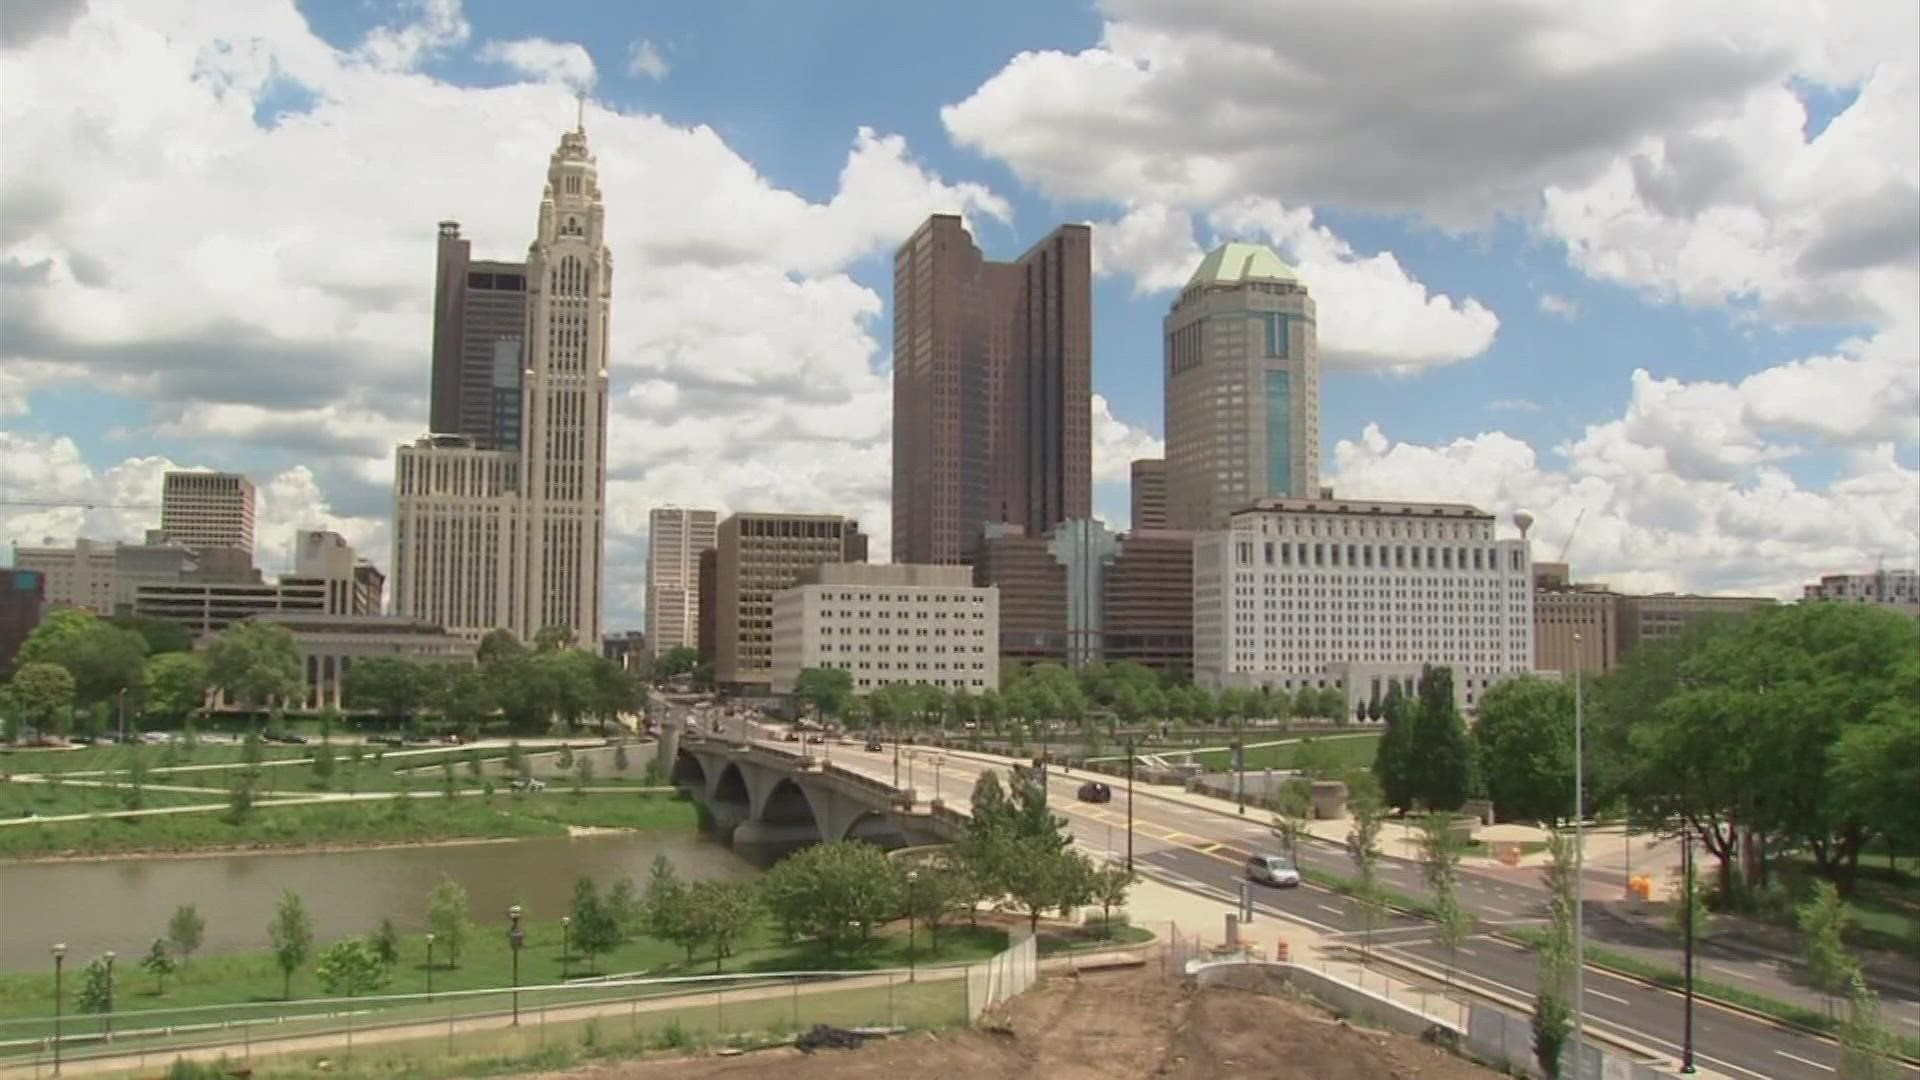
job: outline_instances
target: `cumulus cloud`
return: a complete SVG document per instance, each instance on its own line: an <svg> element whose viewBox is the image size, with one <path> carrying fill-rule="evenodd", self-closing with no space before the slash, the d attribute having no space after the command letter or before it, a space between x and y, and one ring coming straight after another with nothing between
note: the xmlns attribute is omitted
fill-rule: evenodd
<svg viewBox="0 0 1920 1080"><path fill-rule="evenodd" d="M524 76L541 81L558 83L580 92L590 90L595 82L596 70L591 56L583 46L569 42L557 42L538 37L507 41L489 41L480 50L479 59L504 65Z"/></svg>
<svg viewBox="0 0 1920 1080"><path fill-rule="evenodd" d="M1193 216L1187 212L1157 203L1129 208L1118 220L1095 223L1092 229L1092 252L1094 273L1106 276L1125 274L1132 279L1134 296L1180 289L1205 255L1195 237Z"/></svg>
<svg viewBox="0 0 1920 1080"><path fill-rule="evenodd" d="M1097 483L1127 483L1130 479L1130 463L1136 459L1165 457L1165 442L1144 429L1130 424L1114 416L1109 402L1103 395L1095 394L1092 400L1092 478Z"/></svg>
<svg viewBox="0 0 1920 1080"><path fill-rule="evenodd" d="M1553 293L1542 293L1539 298L1539 308L1544 313L1569 320L1578 319L1581 309L1579 303L1572 299Z"/></svg>
<svg viewBox="0 0 1920 1080"><path fill-rule="evenodd" d="M670 65L662 53L650 39L638 39L629 46L627 72L636 77L643 77L656 81L664 80L670 72Z"/></svg>

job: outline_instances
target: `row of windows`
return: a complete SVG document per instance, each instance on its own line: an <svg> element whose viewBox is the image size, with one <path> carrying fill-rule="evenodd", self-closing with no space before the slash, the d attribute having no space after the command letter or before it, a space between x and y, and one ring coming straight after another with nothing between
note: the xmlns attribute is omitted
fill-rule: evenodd
<svg viewBox="0 0 1920 1080"><path fill-rule="evenodd" d="M863 602L879 601L884 602L901 602L945 604L950 603L970 603L980 605L986 603L985 593L962 594L890 593L821 593L822 600L849 602L856 600Z"/></svg>
<svg viewBox="0 0 1920 1080"><path fill-rule="evenodd" d="M1466 570L1470 568L1476 571L1501 569L1497 549L1477 547L1385 545L1263 541L1238 541L1236 545L1236 563L1241 566L1254 565L1257 557L1262 558L1265 566L1343 566L1364 568ZM1517 547L1508 551L1507 569L1518 572L1525 569L1525 554Z"/></svg>
<svg viewBox="0 0 1920 1080"><path fill-rule="evenodd" d="M1342 520L1336 521L1319 518L1302 518L1289 515L1268 515L1261 518L1261 535L1310 538L1319 537L1337 537L1424 540L1491 540L1492 525L1484 520L1476 521Z"/></svg>
<svg viewBox="0 0 1920 1080"><path fill-rule="evenodd" d="M886 619L897 618L904 621L910 617L921 620L931 619L940 620L967 618L974 620L984 620L986 616L984 611L950 613L944 610L931 612L925 611L910 612L902 611L897 613L882 609L876 611L864 612L849 610L823 610L816 613L820 618L863 619Z"/></svg>
<svg viewBox="0 0 1920 1080"><path fill-rule="evenodd" d="M927 653L930 649L926 644L910 647L904 644L895 647L885 644L870 645L862 642L856 646L852 643L825 643L819 647L822 652L866 653L871 652L885 653L895 651L906 653L910 651L921 654ZM966 653L982 654L987 650L982 645L964 646L943 646L937 645L932 647L932 651L937 654Z"/></svg>

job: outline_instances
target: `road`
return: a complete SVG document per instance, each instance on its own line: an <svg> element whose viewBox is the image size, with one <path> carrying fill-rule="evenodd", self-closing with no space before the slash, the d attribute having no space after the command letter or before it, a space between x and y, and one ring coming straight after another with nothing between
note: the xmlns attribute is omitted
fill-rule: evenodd
<svg viewBox="0 0 1920 1080"><path fill-rule="evenodd" d="M1245 818L1137 791L1132 803L1135 867L1170 884L1232 902L1238 900L1242 866L1249 853L1279 851L1266 814L1250 810ZM1531 950L1487 935L1505 926L1541 923L1545 912L1545 891L1510 880L1463 873L1458 895L1478 921L1478 933L1458 956L1461 985L1530 1001L1536 961ZM1696 999L1695 1044L1698 1063L1734 1076L1831 1076L1840 1053L1832 1042ZM1589 969L1586 1007L1596 1030L1606 1030L1678 1057L1682 1037L1680 995ZM1049 802L1066 818L1079 846L1095 853L1126 853L1127 794L1116 786L1113 803L1094 805L1077 801L1076 790L1087 777L1055 768L1049 777ZM1257 889L1256 911L1338 934L1355 934L1364 927L1354 904L1335 893L1309 886L1291 890ZM933 751L923 750L901 762L901 782L911 778L924 796L937 790L957 808L963 805L979 775L1005 766L948 753L931 777ZM1440 967L1441 950L1428 939L1423 920L1395 914L1375 930L1381 956ZM828 751L832 762L892 782L893 748L871 753L844 742ZM1716 977L1735 972L1756 992L1784 982L1772 966L1731 955L1714 960ZM1316 840L1302 844L1299 863L1351 877L1354 867L1339 846ZM1427 891L1417 863L1382 858L1383 882L1402 892L1423 896ZM1888 1021L1914 1013L1914 1002L1894 999L1884 1003ZM1807 992L1789 984L1780 988L1798 998ZM1589 918L1589 934L1605 930Z"/></svg>

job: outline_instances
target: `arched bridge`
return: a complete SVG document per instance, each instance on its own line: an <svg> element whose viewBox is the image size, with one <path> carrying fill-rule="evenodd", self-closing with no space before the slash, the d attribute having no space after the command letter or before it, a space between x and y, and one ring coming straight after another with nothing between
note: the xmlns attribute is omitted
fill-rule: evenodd
<svg viewBox="0 0 1920 1080"><path fill-rule="evenodd" d="M860 839L888 848L950 842L963 836L966 818L952 811L918 800L914 794L813 756L760 743L744 743L679 731L664 732L658 748L673 784L697 801L718 837L739 849L779 854L814 842Z"/></svg>

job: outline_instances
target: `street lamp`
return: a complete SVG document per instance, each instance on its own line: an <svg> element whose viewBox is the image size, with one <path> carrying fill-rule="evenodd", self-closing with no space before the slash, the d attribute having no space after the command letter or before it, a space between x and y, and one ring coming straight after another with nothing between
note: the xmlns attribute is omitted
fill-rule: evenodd
<svg viewBox="0 0 1920 1080"><path fill-rule="evenodd" d="M104 1019L105 1034L110 1041L112 1035L114 1004L114 965L117 954L112 950L108 950L104 954L106 977L106 989Z"/></svg>
<svg viewBox="0 0 1920 1080"><path fill-rule="evenodd" d="M426 993L430 1001L433 993L433 949L437 935L433 931L429 931L425 934L426 956Z"/></svg>
<svg viewBox="0 0 1920 1080"><path fill-rule="evenodd" d="M65 943L55 943L51 950L55 967L55 988L53 1054L53 1074L58 1075L61 1070L61 1052L63 1003L62 980L63 964L66 947Z"/></svg>
<svg viewBox="0 0 1920 1080"><path fill-rule="evenodd" d="M1574 647L1575 701L1574 823L1575 845L1574 904L1575 982L1574 1005L1576 1066L1577 1073L1584 1050L1584 831L1583 714L1581 633L1575 632L1573 636Z"/></svg>
<svg viewBox="0 0 1920 1080"><path fill-rule="evenodd" d="M1236 799L1238 804L1237 810L1240 815L1245 815L1244 766L1244 744L1242 739L1236 738L1231 741L1235 777Z"/></svg>
<svg viewBox="0 0 1920 1080"><path fill-rule="evenodd" d="M1126 865L1130 872L1133 868L1133 853L1134 841L1133 818L1134 764L1135 749L1133 740L1130 736L1126 742L1127 764L1127 846Z"/></svg>
<svg viewBox="0 0 1920 1080"><path fill-rule="evenodd" d="M918 875L916 870L908 870L905 876L907 888L907 904L909 919L909 963L910 983L916 980L916 933L915 912L916 884Z"/></svg>
<svg viewBox="0 0 1920 1080"><path fill-rule="evenodd" d="M562 967L562 976L563 982L568 976L568 964L570 956L570 917L563 915L560 920L563 932L563 946L561 959Z"/></svg>
<svg viewBox="0 0 1920 1080"><path fill-rule="evenodd" d="M524 942L524 933L520 925L522 910L519 905L512 905L508 912L510 923L508 937L512 958L512 1024L517 1027L519 1023L518 972L518 957Z"/></svg>
<svg viewBox="0 0 1920 1080"><path fill-rule="evenodd" d="M1683 887L1685 891L1682 900L1685 905L1684 940L1684 980L1685 984L1684 1007L1682 1074L1695 1074L1693 1040L1694 991L1694 959L1693 955L1695 910L1694 877L1692 850L1692 837L1690 832L1683 837Z"/></svg>

